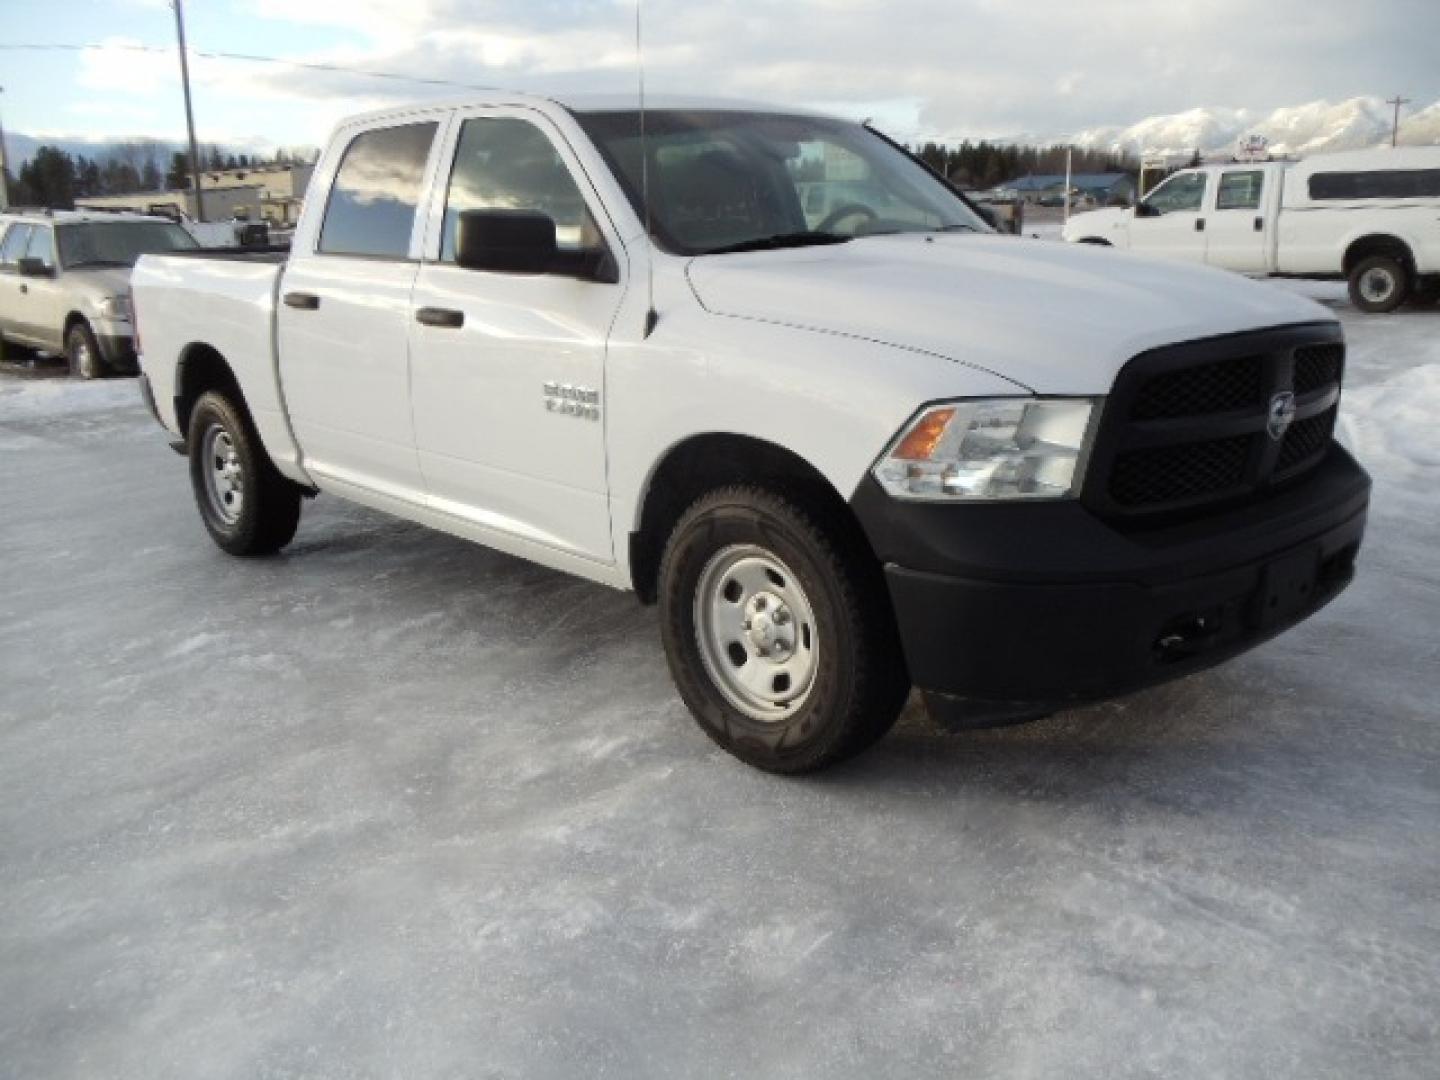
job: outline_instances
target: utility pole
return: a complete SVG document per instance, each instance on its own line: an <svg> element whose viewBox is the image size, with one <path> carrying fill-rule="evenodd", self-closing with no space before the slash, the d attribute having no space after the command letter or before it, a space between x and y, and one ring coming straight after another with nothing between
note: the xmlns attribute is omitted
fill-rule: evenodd
<svg viewBox="0 0 1440 1080"><path fill-rule="evenodd" d="M1393 149L1397 145L1398 135L1399 112L1401 105L1410 103L1411 99L1404 98L1397 94L1397 96L1391 99L1386 99L1386 103L1394 106L1394 116L1392 126L1392 138L1391 145Z"/></svg>
<svg viewBox="0 0 1440 1080"><path fill-rule="evenodd" d="M187 53L183 17L182 0L172 0L172 6L175 13L182 81L190 154L190 163L195 195L196 219L201 222L206 221L201 186L201 168L196 138L190 89Z"/></svg>
<svg viewBox="0 0 1440 1080"><path fill-rule="evenodd" d="M1065 164L1065 187L1063 208L1064 222L1068 224L1070 214L1072 175L1072 161L1073 147L1067 145Z"/></svg>
<svg viewBox="0 0 1440 1080"><path fill-rule="evenodd" d="M8 181L7 174L9 161L4 136L3 122L0 122L0 209L9 207ZM4 87L0 85L0 94L4 93Z"/></svg>

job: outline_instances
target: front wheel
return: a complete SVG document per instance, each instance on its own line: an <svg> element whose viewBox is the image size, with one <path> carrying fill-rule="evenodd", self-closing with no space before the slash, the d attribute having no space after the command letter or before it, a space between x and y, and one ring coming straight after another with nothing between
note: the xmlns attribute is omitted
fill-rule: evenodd
<svg viewBox="0 0 1440 1080"><path fill-rule="evenodd" d="M763 488L736 485L703 496L682 517L671 535L661 565L660 613L665 651L677 688L704 731L723 748L749 764L772 772L797 773L818 769L859 752L888 732L910 691L879 569L799 502Z"/></svg>
<svg viewBox="0 0 1440 1080"><path fill-rule="evenodd" d="M74 322L66 333L65 342L65 352L71 374L88 380L101 377L105 372L105 366L95 334L84 320Z"/></svg>
<svg viewBox="0 0 1440 1080"><path fill-rule="evenodd" d="M293 537L298 526L302 493L299 487L281 475L270 461L244 412L224 395L213 391L205 393L194 406L189 425L189 453L192 487L202 521L215 543L230 554L241 556L271 554L283 548Z"/></svg>
<svg viewBox="0 0 1440 1080"><path fill-rule="evenodd" d="M1349 276L1349 294L1352 302L1359 310L1370 313L1387 313L1397 308L1406 298L1410 286L1409 277L1403 264L1389 256L1372 256L1359 262L1352 270Z"/></svg>

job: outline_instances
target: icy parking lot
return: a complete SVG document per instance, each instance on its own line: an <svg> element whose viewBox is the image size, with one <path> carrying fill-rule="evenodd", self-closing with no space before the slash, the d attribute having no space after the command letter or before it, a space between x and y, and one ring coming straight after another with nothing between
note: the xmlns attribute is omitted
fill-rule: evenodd
<svg viewBox="0 0 1440 1080"><path fill-rule="evenodd" d="M630 598L329 499L309 504L296 543L276 560L234 561L210 545L192 509L185 471L126 382L0 379L0 1078L517 1077L1432 1077L1440 1071L1440 312L1363 317L1340 306L1352 347L1344 433L1377 475L1370 530L1355 586L1307 625L1216 671L1119 702L1008 730L942 737L916 712L869 755L815 779L785 780L753 772L711 747L670 688L653 615Z"/></svg>

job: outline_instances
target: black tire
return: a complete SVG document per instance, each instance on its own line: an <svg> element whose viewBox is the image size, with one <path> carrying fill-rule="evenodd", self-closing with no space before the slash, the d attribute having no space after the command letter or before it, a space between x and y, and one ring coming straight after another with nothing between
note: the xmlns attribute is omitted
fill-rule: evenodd
<svg viewBox="0 0 1440 1080"><path fill-rule="evenodd" d="M89 325L82 319L77 319L67 330L65 338L65 352L71 374L87 380L101 377L108 371L95 336Z"/></svg>
<svg viewBox="0 0 1440 1080"><path fill-rule="evenodd" d="M1411 284L1408 272L1400 261L1388 255L1377 255L1363 259L1351 270L1348 281L1350 301L1357 309L1369 313L1388 313L1400 306L1409 295Z"/></svg>
<svg viewBox="0 0 1440 1080"><path fill-rule="evenodd" d="M188 429L188 451L192 487L203 524L216 544L231 555L242 556L274 554L291 541L299 524L302 489L279 473L269 459L246 412L221 392L211 391L202 395L192 411ZM223 483L229 489L221 493L220 466L228 466Z"/></svg>
<svg viewBox="0 0 1440 1080"><path fill-rule="evenodd" d="M766 771L791 774L817 770L856 754L883 736L894 725L910 689L884 581L872 556L847 530L833 526L800 499L757 486L741 485L719 489L700 498L681 517L670 536L660 566L660 615L664 648L677 689L707 735L740 760ZM759 719L737 708L708 669L696 621L703 576L727 551L756 548L791 570L813 617L815 658L808 690L788 714Z"/></svg>

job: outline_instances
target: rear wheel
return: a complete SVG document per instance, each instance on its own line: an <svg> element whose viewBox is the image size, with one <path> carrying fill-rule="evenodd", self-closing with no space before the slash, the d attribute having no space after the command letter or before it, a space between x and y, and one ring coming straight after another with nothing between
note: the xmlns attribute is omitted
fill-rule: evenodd
<svg viewBox="0 0 1440 1080"><path fill-rule="evenodd" d="M1386 313L1394 310L1405 300L1410 288L1409 276L1403 264L1391 256L1379 255L1363 259L1352 269L1349 278L1349 293L1352 303L1360 310L1371 313Z"/></svg>
<svg viewBox="0 0 1440 1080"><path fill-rule="evenodd" d="M77 320L70 327L66 334L65 341L66 356L71 374L86 379L94 379L102 376L106 369L95 335L87 323L82 320Z"/></svg>
<svg viewBox="0 0 1440 1080"><path fill-rule="evenodd" d="M203 523L217 545L232 555L262 555L277 552L292 539L298 526L302 493L299 487L281 475L270 461L243 410L218 391L206 392L194 406L189 425L189 452L192 486Z"/></svg>
<svg viewBox="0 0 1440 1080"><path fill-rule="evenodd" d="M879 569L800 502L764 488L736 485L703 496L681 518L670 538L660 568L662 633L669 664L678 689L704 731L723 748L749 764L774 772L797 773L818 769L859 752L888 732L910 691Z"/></svg>

